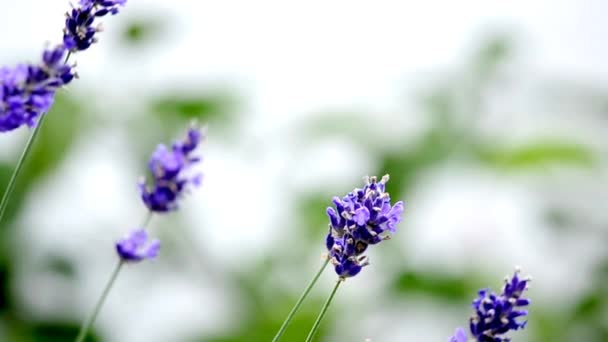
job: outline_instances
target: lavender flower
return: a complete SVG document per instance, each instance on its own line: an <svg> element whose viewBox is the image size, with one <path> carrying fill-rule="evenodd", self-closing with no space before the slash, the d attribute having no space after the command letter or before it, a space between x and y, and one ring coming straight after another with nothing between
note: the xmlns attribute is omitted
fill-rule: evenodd
<svg viewBox="0 0 608 342"><path fill-rule="evenodd" d="M467 336L465 330L462 328L460 327L456 329L455 334L456 335L452 336L448 342L467 342Z"/></svg>
<svg viewBox="0 0 608 342"><path fill-rule="evenodd" d="M191 172L191 167L201 161L200 157L191 155L204 137L202 133L198 128L193 127L188 130L186 138L180 141L177 141L169 148L162 144L158 146L152 155L148 165L152 175L151 184L146 184L145 180L140 183L141 196L144 203L150 211L157 212L167 212L177 209L177 201L185 190L191 185L198 186L203 178L201 173Z"/></svg>
<svg viewBox="0 0 608 342"><path fill-rule="evenodd" d="M41 63L37 64L19 65L13 68L0 68L0 133L13 130L23 125L34 126L40 115L49 110L53 102L55 93L57 89L71 82L76 75L71 66L62 63L67 50L62 44L52 49L48 49L43 52Z"/></svg>
<svg viewBox="0 0 608 342"><path fill-rule="evenodd" d="M102 31L101 26L93 27L94 22L96 17L102 17L108 14L114 15L118 13L120 6L124 6L127 0L80 0L79 7L73 8L71 12L66 13L66 19L64 31L63 41L66 47L73 52L87 50L91 45L97 41L96 33Z"/></svg>
<svg viewBox="0 0 608 342"><path fill-rule="evenodd" d="M160 247L160 241L156 239L152 240L148 240L148 235L144 229L139 229L133 231L125 238L116 243L116 250L119 256L123 261L130 262L138 262L147 259L155 258L158 254Z"/></svg>
<svg viewBox="0 0 608 342"><path fill-rule="evenodd" d="M505 279L505 285L501 294L497 295L488 289L479 290L479 297L473 303L473 307L477 313L470 319L470 330L473 336L480 342L501 342L510 340L507 336L501 336L512 330L524 329L528 321L519 322L517 318L526 316L529 312L518 308L530 305L530 300L522 297L523 292L527 289L527 283L531 280L528 278L519 278L520 272L518 268L514 273L513 277Z"/></svg>
<svg viewBox="0 0 608 342"><path fill-rule="evenodd" d="M337 274L342 278L351 277L357 275L363 267L369 264L367 257L362 255L367 249L369 245L374 245L391 237L387 234L396 232L396 225L400 222L405 205L400 201L391 206L390 196L385 190L385 185L390 176L386 175L379 182L375 176L366 180L366 185L361 189L356 189L342 198L334 197L333 201L335 208L330 207L326 209L330 221L329 230L326 240L326 246L329 252L329 256Z"/></svg>
<svg viewBox="0 0 608 342"><path fill-rule="evenodd" d="M527 315L529 311L519 309L530 304L530 300L526 298L522 298L523 293L527 288L530 278L522 278L519 276L520 270L516 269L513 276L505 278L505 284L502 292L499 296L487 289L480 290L478 298L473 301L472 305L475 310L475 315L470 318L470 331L477 342L505 342L510 341L510 337L503 336L511 330L523 329L526 325L527 321L520 322L518 319ZM458 328L455 335L451 338L449 342L466 342L466 335L462 328Z"/></svg>

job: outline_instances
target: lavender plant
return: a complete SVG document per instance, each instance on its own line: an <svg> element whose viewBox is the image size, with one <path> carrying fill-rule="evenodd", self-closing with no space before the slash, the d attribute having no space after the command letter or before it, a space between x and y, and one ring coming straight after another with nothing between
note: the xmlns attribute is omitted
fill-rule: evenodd
<svg viewBox="0 0 608 342"><path fill-rule="evenodd" d="M149 239L146 229L153 214L164 214L177 209L179 200L189 188L199 186L203 175L193 167L200 162L201 158L193 154L204 137L201 130L195 126L191 126L184 139L175 141L170 148L162 144L158 145L150 159L148 165L151 176L150 184L146 185L145 180L139 183L142 201L148 210L145 220L142 224L116 243L116 250L119 260L92 312L82 326L76 340L78 342L84 341L102 306L118 276L123 266L128 263L133 264L148 259L153 259L158 255L160 248L160 241L156 239Z"/></svg>
<svg viewBox="0 0 608 342"><path fill-rule="evenodd" d="M528 321L520 321L520 318L527 316L528 311L520 308L530 305L530 300L522 297L523 293L528 287L530 280L529 276L524 278L520 277L520 270L516 269L513 276L506 278L502 293L498 295L488 289L483 289L478 292L478 297L471 303L476 313L470 318L469 329L474 341L481 342L507 342L511 339L506 335L509 331L523 329L526 325ZM450 338L449 342L467 342L468 338L464 328L458 328L454 336Z"/></svg>
<svg viewBox="0 0 608 342"><path fill-rule="evenodd" d="M94 43L98 41L96 34L102 31L101 25L93 27L96 19L110 14L117 14L120 7L126 5L126 0L80 0L77 6L72 8L71 12L66 13L66 18L62 43L50 49L45 49L40 62L31 64L21 64L11 68L7 67L0 68L0 132L12 131L22 126L33 128L4 192L0 205L0 223L14 187L15 182L43 123L46 114L53 104L55 93L69 83L76 77L75 66L67 64L71 55L87 49Z"/></svg>
<svg viewBox="0 0 608 342"><path fill-rule="evenodd" d="M294 307L285 320L273 340L278 341L291 320L327 265L331 262L338 277L336 284L321 310L306 340L311 342L341 283L347 278L356 276L365 266L369 265L368 257L364 255L370 245L374 245L390 238L390 233L395 233L397 224L401 221L404 205L402 201L397 202L391 206L390 194L384 189L390 177L386 174L380 181L375 177L366 178L366 184L362 189L357 188L342 198L336 197L332 200L335 207L330 207L326 210L329 220L329 230L326 240L327 255L325 261L319 270L296 303Z"/></svg>

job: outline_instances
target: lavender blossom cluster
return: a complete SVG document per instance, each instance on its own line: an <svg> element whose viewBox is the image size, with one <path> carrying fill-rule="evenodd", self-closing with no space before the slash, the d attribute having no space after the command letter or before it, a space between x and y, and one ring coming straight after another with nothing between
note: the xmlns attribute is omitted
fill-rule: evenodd
<svg viewBox="0 0 608 342"><path fill-rule="evenodd" d="M326 240L326 247L329 253L330 261L334 265L336 273L343 278L352 277L358 274L364 266L369 264L368 257L363 255L370 245L374 245L390 238L389 233L395 233L397 224L401 221L404 205L402 200L391 205L390 195L384 190L390 177L386 175L379 181L375 176L367 179L364 187L360 189L355 189L342 198L334 197L333 201L335 208L329 207L326 212L330 220L329 231Z"/></svg>
<svg viewBox="0 0 608 342"><path fill-rule="evenodd" d="M530 279L520 277L520 272L517 268L512 277L505 278L505 284L502 292L498 295L488 289L483 289L478 292L478 297L472 303L475 313L470 319L469 328L474 340L480 342L507 342L511 340L506 334L510 331L514 331L525 328L527 321L522 321L519 319L528 315L528 311L521 307L527 307L531 302L528 298L522 297L525 290L527 290ZM463 328L459 328L449 342L467 342L467 335Z"/></svg>
<svg viewBox="0 0 608 342"><path fill-rule="evenodd" d="M76 75L73 68L63 63L66 53L66 49L62 44L54 48L45 50L42 55L39 64L21 64L11 68L6 67L0 68L0 132L10 131L24 125L31 127L35 125L40 115L49 110L52 105L56 91L73 80Z"/></svg>

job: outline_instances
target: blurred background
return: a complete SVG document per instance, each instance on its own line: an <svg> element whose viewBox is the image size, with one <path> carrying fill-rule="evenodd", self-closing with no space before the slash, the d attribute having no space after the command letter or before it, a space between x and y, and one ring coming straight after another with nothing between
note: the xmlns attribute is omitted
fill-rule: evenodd
<svg viewBox="0 0 608 342"><path fill-rule="evenodd" d="M319 332L317 341L446 341L457 326L467 326L476 289L488 287L500 292L503 278L518 265L534 278L529 294L533 301L527 329L513 334L514 341L608 341L608 210L608 180L605 131L608 126L607 3L601 0L412 2L402 1L189 1L131 0L119 16L103 18L104 29L99 44L75 57L81 79L59 94L18 182L0 231L0 342L71 341L95 303L116 262L113 243L139 224L145 212L135 185L155 145L179 137L192 118L208 125L208 141L202 146L204 185L185 199L179 212L153 218L150 231L164 242L159 259L125 268L119 277L95 325L90 341L195 341L224 342L269 341L319 265L327 227L326 209L332 198L363 185L363 176L390 173L389 192L406 203L406 215L394 239L368 251L372 265L342 287ZM0 0L0 65L37 61L45 42L59 43L67 0ZM332 286L336 275L327 270L282 339L302 342ZM30 131L25 128L0 136L0 186L4 188Z"/></svg>

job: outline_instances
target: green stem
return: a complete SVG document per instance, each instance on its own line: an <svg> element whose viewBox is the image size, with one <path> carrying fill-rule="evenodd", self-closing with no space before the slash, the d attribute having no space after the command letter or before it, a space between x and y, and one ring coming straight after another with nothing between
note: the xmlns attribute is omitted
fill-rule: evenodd
<svg viewBox="0 0 608 342"><path fill-rule="evenodd" d="M27 157L32 147L35 140L39 133L42 126L47 113L43 113L40 117L39 121L36 124L32 133L28 139L16 166L12 174L8 184L4 192L2 199L0 203L0 223L1 223L10 197L15 186L16 180ZM67 64L71 55L71 50L66 56L63 64Z"/></svg>
<svg viewBox="0 0 608 342"><path fill-rule="evenodd" d="M8 204L8 201L11 195L15 185L17 177L19 174L30 151L36 138L39 133L47 113L41 115L39 120L27 141L23 151L12 174L8 184L4 192L2 199L0 203L0 222L1 222Z"/></svg>
<svg viewBox="0 0 608 342"><path fill-rule="evenodd" d="M339 286L344 280L343 278L339 278L331 293L321 310L321 311L309 333L308 338L307 336L306 342L311 342L325 314L335 295L337 291Z"/></svg>
<svg viewBox="0 0 608 342"><path fill-rule="evenodd" d="M78 342L83 342L101 309L120 271L125 263L122 259L120 259L100 297L93 310L92 314L88 318L83 324L75 341ZM153 215L153 211L148 211L145 216L141 228L145 229L149 223Z"/></svg>
<svg viewBox="0 0 608 342"><path fill-rule="evenodd" d="M281 337L295 314L299 309L302 303L309 293L326 267L329 262L329 258L327 258L319 270L304 291L290 312L277 333L271 342L278 342Z"/></svg>
<svg viewBox="0 0 608 342"><path fill-rule="evenodd" d="M99 312L117 277L124 264L123 260L120 260L113 272L111 276L109 281L103 291L101 296L98 301L92 313L82 326L78 335L76 339L77 342L83 342L87 334L95 320Z"/></svg>

